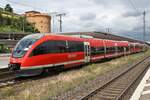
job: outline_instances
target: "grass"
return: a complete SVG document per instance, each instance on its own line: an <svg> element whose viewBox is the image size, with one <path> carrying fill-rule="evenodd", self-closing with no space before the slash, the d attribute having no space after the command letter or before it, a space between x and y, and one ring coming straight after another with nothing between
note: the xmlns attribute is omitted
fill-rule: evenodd
<svg viewBox="0 0 150 100"><path fill-rule="evenodd" d="M85 67L78 69L60 73L59 75L54 76L39 80L28 82L22 84L16 85L12 87L8 87L1 89L0 90L0 99L14 100L18 99L18 100L22 99L20 100L47 100L54 96L55 96L70 90L78 86L86 83L90 80L92 80L96 78L96 77L105 73L116 68L121 67L126 64L131 63L135 61L139 58L142 58L147 55L150 54L150 51L148 51L144 53L140 53L114 59L113 60L101 63L97 63L89 65Z"/></svg>
<svg viewBox="0 0 150 100"><path fill-rule="evenodd" d="M0 26L0 32L21 32L23 31L18 28L14 28L10 26L12 25L3 25L5 26Z"/></svg>

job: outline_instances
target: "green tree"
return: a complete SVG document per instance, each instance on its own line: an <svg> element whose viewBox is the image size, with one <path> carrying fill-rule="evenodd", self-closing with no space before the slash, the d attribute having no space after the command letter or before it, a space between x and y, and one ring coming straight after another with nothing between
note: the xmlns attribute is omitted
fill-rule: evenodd
<svg viewBox="0 0 150 100"><path fill-rule="evenodd" d="M2 11L4 9L0 7L0 11Z"/></svg>
<svg viewBox="0 0 150 100"><path fill-rule="evenodd" d="M25 29L24 27L25 32L26 32L39 33L38 29L37 29L33 26L35 25L27 22L25 24Z"/></svg>
<svg viewBox="0 0 150 100"><path fill-rule="evenodd" d="M35 28L35 25L28 22L27 23L26 17L21 17L19 22L22 22L20 23L21 29L22 31L24 29L25 32L33 32L31 33L39 32L38 29Z"/></svg>
<svg viewBox="0 0 150 100"><path fill-rule="evenodd" d="M13 13L11 12L13 12L13 8L9 5L11 4L6 4L5 8L4 9L5 11Z"/></svg>
<svg viewBox="0 0 150 100"><path fill-rule="evenodd" d="M1 12L0 13L0 26L3 25L3 18Z"/></svg>
<svg viewBox="0 0 150 100"><path fill-rule="evenodd" d="M4 31L5 32L9 31L8 32L12 31L13 32L31 32L32 33L39 32L38 29L36 29L34 24L28 23L25 16L17 16L13 15L13 14L12 12L11 16L3 16L2 13L4 12L0 11L0 31L3 32Z"/></svg>

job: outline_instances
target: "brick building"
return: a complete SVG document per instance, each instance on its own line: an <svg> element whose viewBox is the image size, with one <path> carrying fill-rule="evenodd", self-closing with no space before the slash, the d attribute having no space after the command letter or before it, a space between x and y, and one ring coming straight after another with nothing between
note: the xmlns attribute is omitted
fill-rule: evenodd
<svg viewBox="0 0 150 100"><path fill-rule="evenodd" d="M27 11L29 12L25 12L25 15L28 22L33 24L41 33L46 33L51 32L51 16L49 16L49 15L45 13L41 13L36 11Z"/></svg>

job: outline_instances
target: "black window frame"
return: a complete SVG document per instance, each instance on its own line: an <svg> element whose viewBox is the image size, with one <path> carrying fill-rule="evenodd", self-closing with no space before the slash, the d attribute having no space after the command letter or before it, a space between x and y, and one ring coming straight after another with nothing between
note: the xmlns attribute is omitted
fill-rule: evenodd
<svg viewBox="0 0 150 100"><path fill-rule="evenodd" d="M91 46L91 55L92 55L105 54L105 50L104 47L100 46L102 47L95 47Z"/></svg>
<svg viewBox="0 0 150 100"><path fill-rule="evenodd" d="M33 49L30 55L30 57L33 56L41 55L45 54L60 53L66 53L67 52L67 48L66 41L62 40L48 40L43 42Z"/></svg>
<svg viewBox="0 0 150 100"><path fill-rule="evenodd" d="M67 41L68 51L69 52L84 52L84 43L81 41Z"/></svg>
<svg viewBox="0 0 150 100"><path fill-rule="evenodd" d="M106 47L106 53L112 53L116 52L116 47L114 46L110 46L112 47Z"/></svg>

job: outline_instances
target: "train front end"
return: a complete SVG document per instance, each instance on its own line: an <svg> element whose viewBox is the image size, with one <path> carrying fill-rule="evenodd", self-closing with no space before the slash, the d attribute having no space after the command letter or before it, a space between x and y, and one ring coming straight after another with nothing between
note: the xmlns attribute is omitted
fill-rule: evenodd
<svg viewBox="0 0 150 100"><path fill-rule="evenodd" d="M43 37L43 34L30 34L32 35L28 35L23 38L19 41L15 47L12 52L12 54L10 58L10 63L9 61L8 67L10 71L14 71L22 69L23 68L21 68L25 61L28 56L30 50L34 44L36 42L41 38Z"/></svg>

